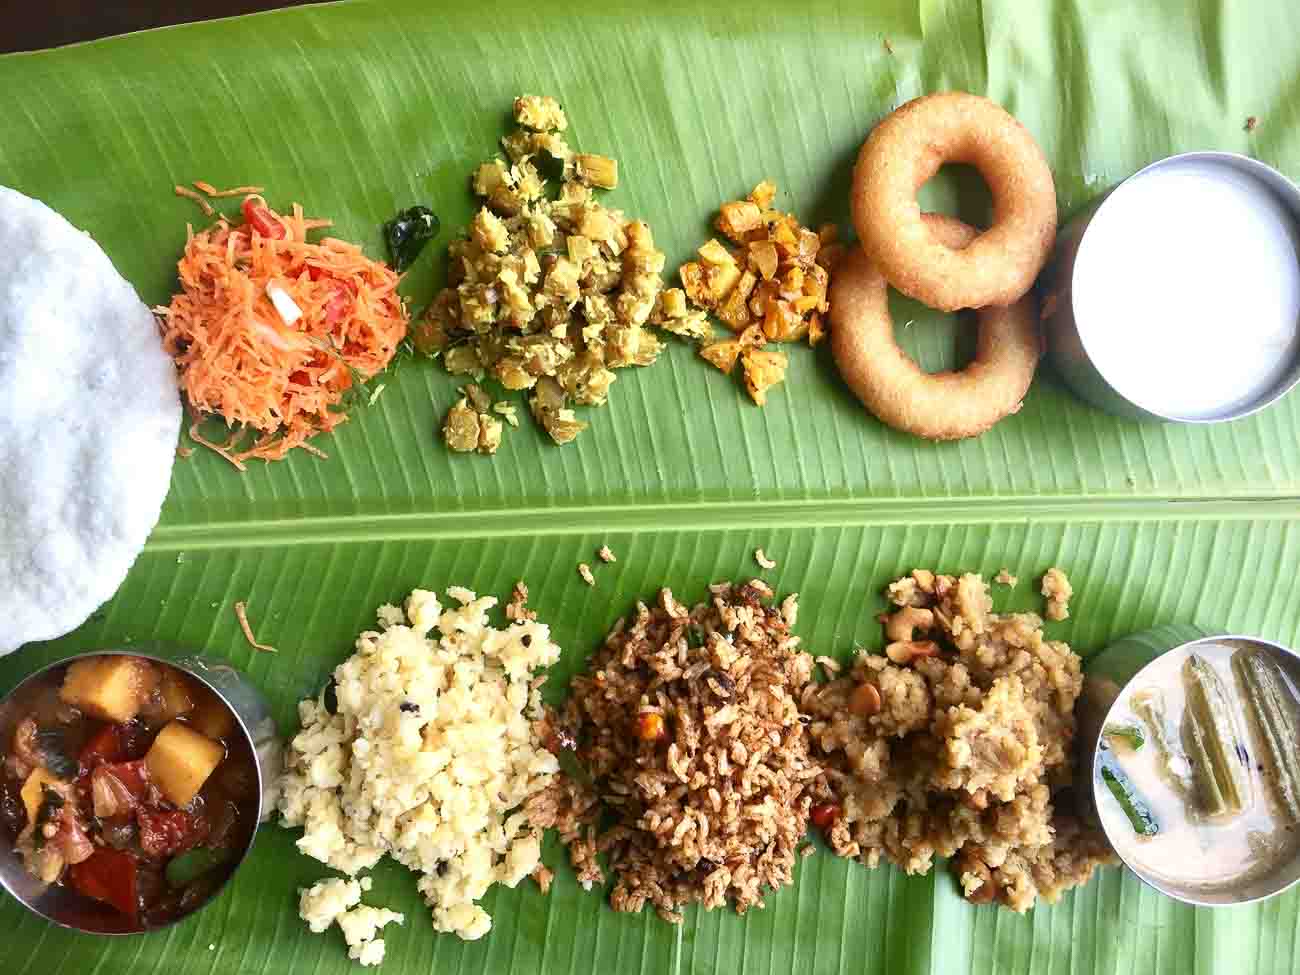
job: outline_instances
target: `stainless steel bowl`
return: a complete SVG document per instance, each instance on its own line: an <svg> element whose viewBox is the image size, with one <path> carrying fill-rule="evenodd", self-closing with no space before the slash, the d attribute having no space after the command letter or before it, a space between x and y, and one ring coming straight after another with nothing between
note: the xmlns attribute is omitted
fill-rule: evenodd
<svg viewBox="0 0 1300 975"><path fill-rule="evenodd" d="M1279 644L1253 637L1228 634L1193 624L1170 624L1123 638L1089 660L1084 688L1076 713L1078 718L1079 768L1089 774L1091 786L1078 792L1086 818L1105 829L1097 808L1102 787L1099 773L1102 730L1111 719L1111 710L1126 686L1138 679L1147 666L1166 653L1209 643L1262 649L1278 658L1293 671L1300 665L1300 654ZM1119 854L1126 867L1147 885L1168 896L1188 904L1211 907L1250 903L1281 893L1300 881L1300 851L1286 863L1263 875L1256 875L1241 883L1208 888L1202 885L1180 885L1151 875Z"/></svg>
<svg viewBox="0 0 1300 975"><path fill-rule="evenodd" d="M1043 278L1043 318L1053 364L1076 394L1106 411L1134 419L1205 423L1237 419L1265 408L1300 382L1300 188L1276 170L1249 157L1223 152L1192 152L1165 158L1139 171L1075 217L1062 231Z"/></svg>
<svg viewBox="0 0 1300 975"><path fill-rule="evenodd" d="M282 761L282 745L268 705L261 693L247 677L226 662L162 644L149 644L130 650L103 650L90 652L51 663L25 678L0 703L0 730L6 749L18 717L15 712L24 699L24 692L55 670L86 656L130 655L179 669L210 689L228 708L242 737L253 755L258 782L257 810L259 823L269 818L274 808L274 791ZM32 877L14 851L9 836L0 835L0 885L27 908L59 926L94 934L117 935L141 933L136 929L124 929L120 914L110 909L98 910L93 903L61 885L49 886ZM254 843L257 830L256 822L234 867L223 882L195 911L211 902L235 874ZM156 931L192 914L193 910L165 924L147 929Z"/></svg>

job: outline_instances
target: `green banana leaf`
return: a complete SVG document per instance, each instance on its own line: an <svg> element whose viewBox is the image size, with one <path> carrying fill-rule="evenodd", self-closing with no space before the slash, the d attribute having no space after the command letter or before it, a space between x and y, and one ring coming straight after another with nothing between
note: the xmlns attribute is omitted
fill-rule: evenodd
<svg viewBox="0 0 1300 975"><path fill-rule="evenodd" d="M571 446L555 448L525 419L493 459L448 454L435 435L458 384L430 361L403 361L376 402L320 443L330 459L299 455L240 474L204 450L178 462L162 521L119 594L74 635L0 659L0 691L43 663L80 650L171 640L227 657L263 686L286 733L295 728L295 701L316 691L379 605L420 587L462 584L503 595L522 576L566 652L548 689L558 694L615 618L663 584L692 599L712 580L755 574L754 547L777 559L773 585L803 594L799 632L816 652L847 657L855 642L877 646L881 586L912 566L1018 572L1020 587L998 592L999 607L1036 607L1032 576L1058 563L1076 583L1073 618L1050 629L1086 654L1152 623L1195 620L1300 645L1300 395L1249 419L1221 426L1141 426L1079 404L1044 367L1022 411L975 441L933 446L878 425L840 385L826 350L792 349L789 381L759 411L738 387L676 342L653 369L621 372L608 408L586 412L593 426ZM452 3L397 0L308 7L0 59L0 182L47 201L97 238L148 303L166 301L193 206L171 194L176 182L261 183L276 206L298 201L379 256L381 222L410 203L432 204L448 229L403 285L417 307L440 285L447 236L473 213L466 177L506 130L509 101L520 92L555 93L568 110L575 145L620 158L622 182L609 201L649 221L672 267L706 237L716 204L772 177L783 205L809 221L847 222L848 171L865 132L897 104L923 92L956 87L990 95L1026 122L1051 159L1064 217L1149 161L1182 149L1234 149L1300 174L1300 9L1291 3L938 0L744 5ZM546 897L530 883L488 894L494 930L475 944L433 933L408 873L382 865L369 901L407 912L405 927L387 929L387 971L540 974L594 972L1019 973L1295 972L1300 934L1300 891L1240 910L1195 910L1162 898L1117 869L1027 916L966 904L945 870L920 879L819 855L801 862L795 883L747 915L689 910L683 926L611 911L598 892L582 892L553 841L544 854L558 878ZM269 825L235 879L211 906L164 932L124 939L89 938L44 924L7 897L0 904L6 961L18 975L51 971L209 973L343 972L350 968L340 935L311 936L296 916L297 890L329 872L293 849L294 834ZM895 300L901 342L930 369L959 362L965 336L955 319ZM922 192L923 204L978 219L988 206L977 180L945 172ZM587 587L574 569L604 543L620 556ZM275 656L249 649L231 608L240 599Z"/></svg>

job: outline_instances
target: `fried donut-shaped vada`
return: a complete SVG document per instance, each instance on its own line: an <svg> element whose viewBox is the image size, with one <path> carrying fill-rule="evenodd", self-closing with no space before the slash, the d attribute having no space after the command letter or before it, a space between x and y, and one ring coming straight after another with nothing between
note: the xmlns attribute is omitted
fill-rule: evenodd
<svg viewBox="0 0 1300 975"><path fill-rule="evenodd" d="M1011 304L1028 292L1052 249L1058 221L1053 176L1042 152L1026 128L1002 108L986 98L962 92L945 92L920 97L903 105L876 126L862 146L853 172L852 217L865 253L897 290L934 308L945 311ZM977 168L989 187L993 203L993 225L964 250L955 250L929 232L916 199L917 190L945 163L967 163Z"/></svg>
<svg viewBox="0 0 1300 975"><path fill-rule="evenodd" d="M1032 294L1007 307L991 307L978 311L977 351L974 360L962 371L927 374L896 343L888 302L888 288L885 278L860 248L855 248L837 264L830 289L831 349L843 380L870 411L889 426L931 440L953 440L979 435L1008 414L1017 412L1030 385L1042 350L1037 322L1036 303ZM928 235L956 253L977 240L977 231L954 218L928 213L923 217Z"/></svg>

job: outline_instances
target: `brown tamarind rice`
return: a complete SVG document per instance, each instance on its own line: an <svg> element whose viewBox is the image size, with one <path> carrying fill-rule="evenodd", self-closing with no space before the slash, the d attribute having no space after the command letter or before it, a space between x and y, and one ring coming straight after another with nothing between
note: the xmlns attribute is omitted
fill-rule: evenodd
<svg viewBox="0 0 1300 975"><path fill-rule="evenodd" d="M882 856L910 873L928 873L935 855L951 857L965 897L976 902L996 901L1017 911L1028 910L1039 896L1054 903L1066 889L1086 882L1097 865L1115 860L1102 834L1074 816L1065 791L1070 785L1075 702L1082 688L1081 660L1065 643L1044 639L1041 617L1029 613L995 614L983 578L972 573L956 578L919 569L888 587L894 610L883 619L889 643L885 655L860 653L850 675L805 689L800 703L812 720L808 730L825 773L816 785L815 803L833 805L835 818L826 835L835 853L875 866ZM1053 568L1054 591L1065 591L1065 575Z"/></svg>
<svg viewBox="0 0 1300 975"><path fill-rule="evenodd" d="M809 819L809 788L822 771L809 754L809 739L797 703L809 685L814 662L788 630L796 612L796 597L790 596L778 608L767 604L773 592L762 580L710 586L710 600L688 609L664 588L654 608L638 603L635 615L617 623L583 675L575 678L571 695L552 737L558 747L575 747L582 774L567 775L550 793L550 817L568 848L578 879L588 888L605 880L597 855L604 853L615 878L610 902L616 911L636 912L649 902L665 920L680 924L682 906L697 902L709 909L731 902L738 913L763 904L764 891L788 884Z"/></svg>

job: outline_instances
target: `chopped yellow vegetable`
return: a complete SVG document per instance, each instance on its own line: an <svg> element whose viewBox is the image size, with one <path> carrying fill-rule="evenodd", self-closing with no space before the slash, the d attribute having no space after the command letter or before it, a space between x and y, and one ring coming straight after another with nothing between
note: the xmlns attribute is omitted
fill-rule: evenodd
<svg viewBox="0 0 1300 975"><path fill-rule="evenodd" d="M553 129L561 131L567 129L567 118L558 101L552 96L523 95L516 98L513 106L516 119L520 125L535 132L544 133Z"/></svg>
<svg viewBox="0 0 1300 975"><path fill-rule="evenodd" d="M195 706L186 719L188 726L206 737L215 741L229 740L235 729L235 722L230 709L210 692L205 692L196 702Z"/></svg>
<svg viewBox="0 0 1300 975"><path fill-rule="evenodd" d="M746 348L742 354L742 363L746 388L757 405L762 406L766 404L767 392L770 388L784 381L788 360L784 353L766 351L754 348Z"/></svg>
<svg viewBox="0 0 1300 975"><path fill-rule="evenodd" d="M749 200L763 210L769 209L774 200L777 190L776 185L770 181L766 180L757 185L749 196Z"/></svg>
<svg viewBox="0 0 1300 975"><path fill-rule="evenodd" d="M151 779L166 799L179 807L187 806L226 755L222 745L180 722L173 721L163 728L146 754L145 761Z"/></svg>
<svg viewBox="0 0 1300 975"><path fill-rule="evenodd" d="M159 692L161 700L161 708L155 717L157 720L168 721L189 713L195 707L187 680L178 672L169 668L163 670L159 685Z"/></svg>
<svg viewBox="0 0 1300 975"><path fill-rule="evenodd" d="M741 352L744 347L740 341L735 339L730 339L717 342L701 347L700 356L723 372L728 374L733 370Z"/></svg>
<svg viewBox="0 0 1300 975"><path fill-rule="evenodd" d="M779 257L774 243L768 239L751 243L749 247L749 258L752 266L757 270L764 280L769 280L775 277L779 264Z"/></svg>
<svg viewBox="0 0 1300 975"><path fill-rule="evenodd" d="M95 718L116 723L124 723L135 718L156 686L158 679L157 669L146 660L128 655L98 655L77 660L69 667L60 690L60 697L63 702Z"/></svg>
<svg viewBox="0 0 1300 975"><path fill-rule="evenodd" d="M762 227L762 216L760 207L752 201L735 201L722 204L719 217L715 223L716 228L726 236L737 243L744 243L747 234Z"/></svg>
<svg viewBox="0 0 1300 975"><path fill-rule="evenodd" d="M703 266L697 262L690 262L681 266L679 273L685 293L693 301L701 305L707 305L708 295Z"/></svg>
<svg viewBox="0 0 1300 975"><path fill-rule="evenodd" d="M798 249L797 253L799 258L805 261L814 261L822 243L818 234L806 228L800 228L797 235Z"/></svg>
<svg viewBox="0 0 1300 975"><path fill-rule="evenodd" d="M26 810L28 824L34 823L43 801L43 791L46 786L53 786L59 781L43 767L38 767L29 774L21 789L20 794Z"/></svg>
<svg viewBox="0 0 1300 975"><path fill-rule="evenodd" d="M684 317L688 311L686 296L682 289L673 288L662 291L660 296L661 310L664 317L668 319L675 319Z"/></svg>
<svg viewBox="0 0 1300 975"><path fill-rule="evenodd" d="M617 188L618 180L617 160L602 155L578 153L574 157L576 173L581 181L589 185L605 189Z"/></svg>
<svg viewBox="0 0 1300 975"><path fill-rule="evenodd" d="M813 314L809 319L809 332L808 337L810 345L814 347L824 340L826 333L822 318L820 314Z"/></svg>
<svg viewBox="0 0 1300 975"><path fill-rule="evenodd" d="M802 225L794 216L772 208L777 188L768 180L756 186L747 199L724 202L715 221L716 229L740 248L734 252L715 237L698 248L699 260L684 264L679 271L685 298L715 315L738 336L736 340L716 342L701 349L701 356L724 372L731 372L739 358L743 367L746 387L757 405L765 404L767 391L784 380L789 361L783 354L763 351L766 342L820 342L825 338L831 265L842 251L833 225L826 224L816 231Z"/></svg>
<svg viewBox="0 0 1300 975"><path fill-rule="evenodd" d="M734 332L739 332L750 324L751 316L747 303L746 296L742 287L738 284L731 293L716 310L717 317ZM752 272L747 271L743 274L752 276Z"/></svg>
<svg viewBox="0 0 1300 975"><path fill-rule="evenodd" d="M707 292L713 305L724 299L738 283L742 275L741 269L734 263L727 264L711 265L706 269Z"/></svg>
<svg viewBox="0 0 1300 975"><path fill-rule="evenodd" d="M711 239L698 248L698 255L707 263L713 265L736 265L735 256L722 245L717 239Z"/></svg>
<svg viewBox="0 0 1300 975"><path fill-rule="evenodd" d="M802 337L801 331L806 334L807 326L800 315L786 301L769 302L763 324L764 333L769 340L778 342L793 341Z"/></svg>

